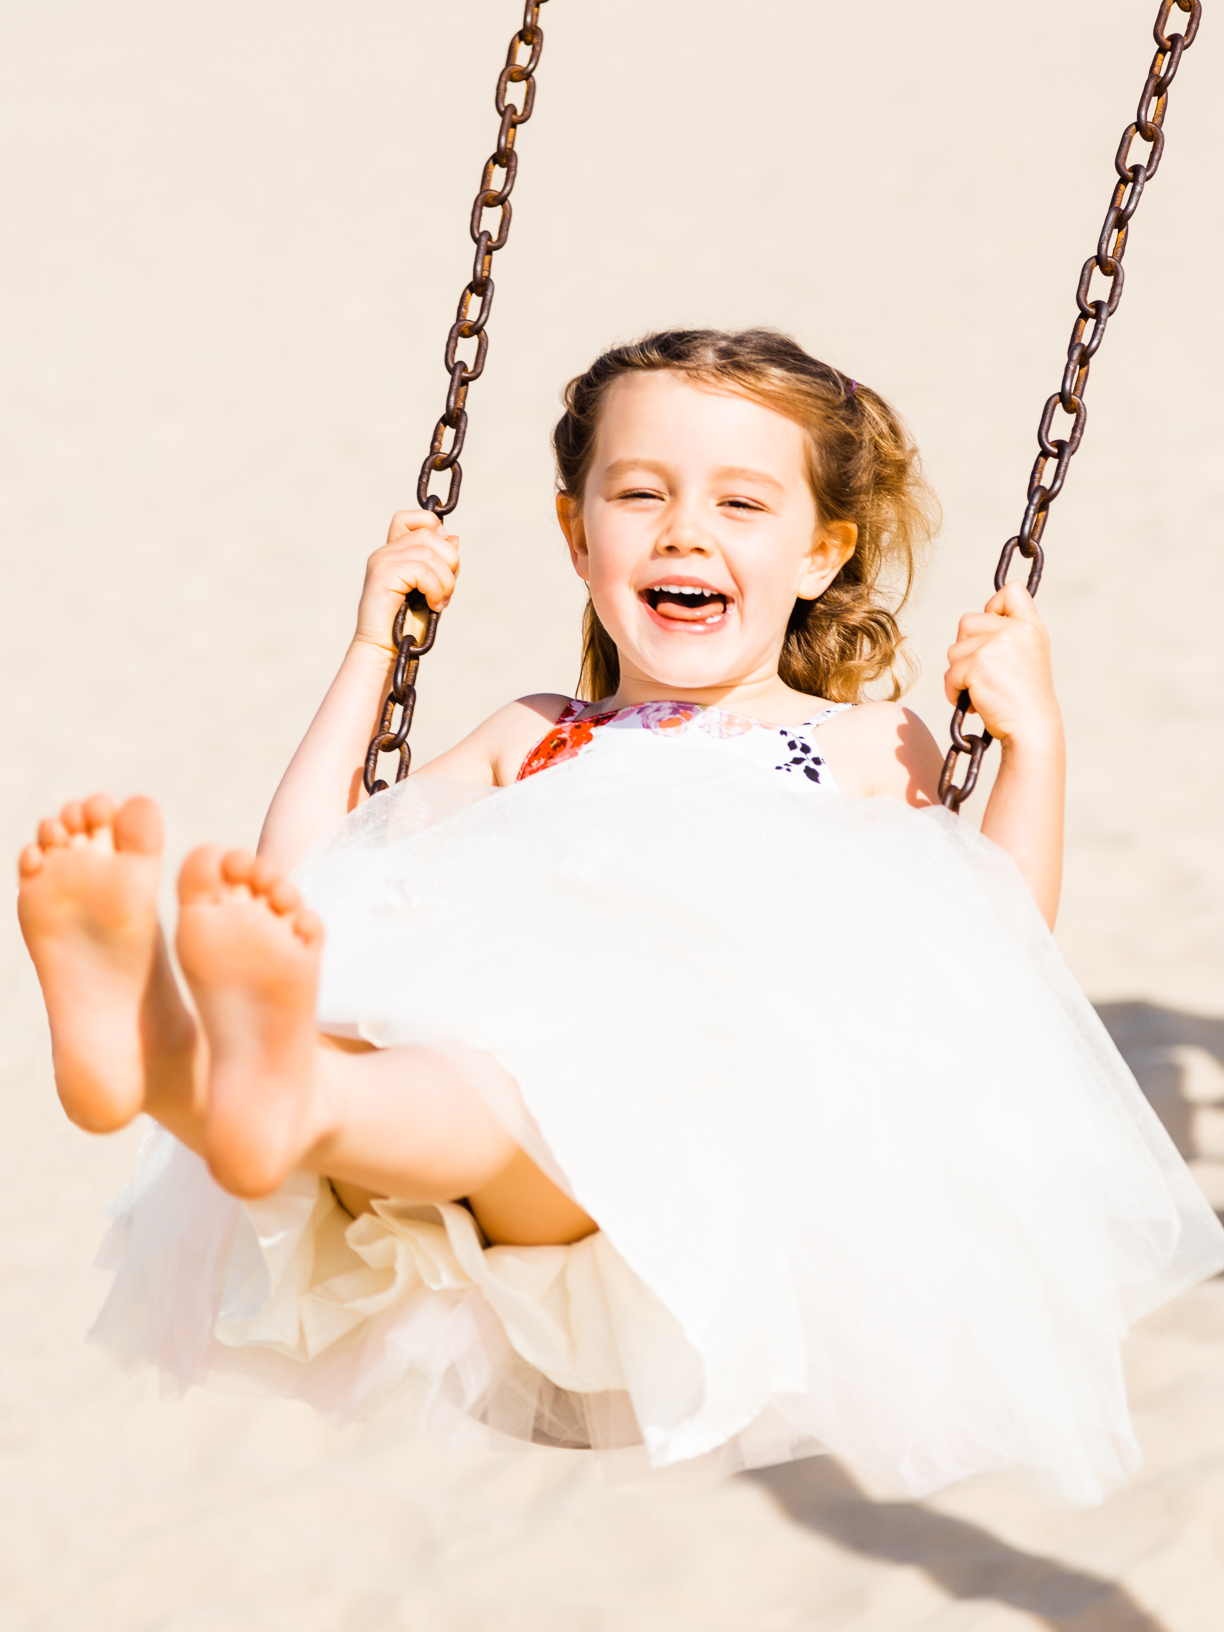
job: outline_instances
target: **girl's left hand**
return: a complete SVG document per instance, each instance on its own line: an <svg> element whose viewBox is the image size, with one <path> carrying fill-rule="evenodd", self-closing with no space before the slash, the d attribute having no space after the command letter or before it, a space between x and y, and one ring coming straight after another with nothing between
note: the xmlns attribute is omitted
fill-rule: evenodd
<svg viewBox="0 0 1224 1632"><path fill-rule="evenodd" d="M1009 584L987 602L984 612L961 617L956 641L949 649L944 691L954 705L961 690L968 690L973 708L994 737L1002 743L1040 738L1060 730L1058 705L1054 690L1047 631L1027 590L1019 584Z"/></svg>

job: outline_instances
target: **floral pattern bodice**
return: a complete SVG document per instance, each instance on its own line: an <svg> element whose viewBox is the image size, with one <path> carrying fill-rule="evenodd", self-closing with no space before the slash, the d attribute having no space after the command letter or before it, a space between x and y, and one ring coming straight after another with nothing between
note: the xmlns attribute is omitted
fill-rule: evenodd
<svg viewBox="0 0 1224 1632"><path fill-rule="evenodd" d="M801 725L790 727L772 725L716 707L677 701L656 701L582 717L589 705L578 699L569 701L554 725L525 758L516 778L520 781L586 752L600 732L609 729L641 729L665 737L696 731L731 744L756 763L829 792L837 792L836 785L812 736L816 728L829 718L853 706L845 703L830 705Z"/></svg>

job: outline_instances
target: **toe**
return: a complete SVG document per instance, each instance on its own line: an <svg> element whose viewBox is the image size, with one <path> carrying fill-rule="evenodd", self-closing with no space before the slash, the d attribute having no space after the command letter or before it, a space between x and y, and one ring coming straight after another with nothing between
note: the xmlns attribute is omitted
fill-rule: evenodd
<svg viewBox="0 0 1224 1632"><path fill-rule="evenodd" d="M301 893L287 879L277 877L271 884L267 891L267 897L269 904L277 913L284 914L292 913L302 905Z"/></svg>
<svg viewBox="0 0 1224 1632"><path fill-rule="evenodd" d="M91 796L82 803L81 808L83 825L86 832L91 835L105 828L109 828L115 817L115 803L108 795L99 793Z"/></svg>
<svg viewBox="0 0 1224 1632"><path fill-rule="evenodd" d="M32 878L42 871L45 865L46 859L44 850L38 845L30 844L23 849L19 857L18 867L19 871L19 878L24 879Z"/></svg>
<svg viewBox="0 0 1224 1632"><path fill-rule="evenodd" d="M324 936L324 927L321 919L311 910L304 908L294 914L291 921L293 929L301 941L307 946L313 948L321 946Z"/></svg>
<svg viewBox="0 0 1224 1632"><path fill-rule="evenodd" d="M228 885L245 885L253 889L253 875L256 865L256 857L249 851L240 849L226 852L221 859L220 868L222 876Z"/></svg>
<svg viewBox="0 0 1224 1632"><path fill-rule="evenodd" d="M281 871L265 858L256 856L249 877L249 883L252 890L261 895L269 896L275 887L281 880Z"/></svg>
<svg viewBox="0 0 1224 1632"><path fill-rule="evenodd" d="M37 840L38 845L44 850L68 846L70 836L69 831L59 817L46 818L40 823Z"/></svg>
<svg viewBox="0 0 1224 1632"><path fill-rule="evenodd" d="M83 806L81 801L71 801L63 806L60 817L60 821L70 836L82 835L85 830L85 823Z"/></svg>
<svg viewBox="0 0 1224 1632"><path fill-rule="evenodd" d="M178 893L180 902L185 905L219 900L222 894L223 880L221 867L223 853L218 846L202 846L192 851L184 862L178 878Z"/></svg>
<svg viewBox="0 0 1224 1632"><path fill-rule="evenodd" d="M154 855L159 853L163 846L163 823L159 808L153 800L141 796L129 800L121 807L114 818L115 845L120 851Z"/></svg>

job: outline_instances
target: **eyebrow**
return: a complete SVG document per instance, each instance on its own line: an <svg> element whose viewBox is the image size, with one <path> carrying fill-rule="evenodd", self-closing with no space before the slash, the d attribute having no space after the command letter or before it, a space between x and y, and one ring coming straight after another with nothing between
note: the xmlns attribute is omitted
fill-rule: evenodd
<svg viewBox="0 0 1224 1632"><path fill-rule="evenodd" d="M779 493L785 493L785 486L774 477L760 471L744 467L720 467L712 473L715 479L747 481L770 489ZM668 475L668 467L663 463L646 459L626 458L614 462L607 467L605 474L608 479L617 480L635 471L644 471L663 476Z"/></svg>

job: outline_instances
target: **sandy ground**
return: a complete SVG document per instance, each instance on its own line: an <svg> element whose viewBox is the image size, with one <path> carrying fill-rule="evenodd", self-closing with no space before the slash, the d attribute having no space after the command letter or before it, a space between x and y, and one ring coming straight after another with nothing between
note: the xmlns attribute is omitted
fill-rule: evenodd
<svg viewBox="0 0 1224 1632"><path fill-rule="evenodd" d="M210 6L63 0L13 11L0 55L4 246L1 312L4 578L0 829L13 850L42 810L97 785L163 797L177 854L202 838L247 841L343 647L364 559L412 484L442 394L441 343L468 260L465 212L495 127L488 96L517 11L513 0L462 5L215 0ZM510 694L570 684L579 604L552 521L546 439L561 383L606 342L666 322L773 322L897 400L920 438L948 520L911 625L926 671L918 702L941 730L940 659L960 611L983 599L999 543L1018 523L1039 407L1060 376L1075 279L1107 203L1113 152L1146 70L1153 0L1030 0L1024 7L883 0L859 13L821 0L553 3L536 120L525 130L512 245L501 260L489 371L476 389L462 508L467 574L424 679L419 751L440 747ZM1021 1632L1209 1632L1220 1624L1224 1580L1224 1285L1201 1287L1137 1331L1127 1353L1145 1472L1098 1511L1070 1515L999 1479L900 1505L827 1460L704 1487L604 1487L568 1456L445 1459L394 1420L337 1433L295 1406L207 1396L167 1403L81 1345L100 1288L89 1264L135 1136L97 1143L68 1127L54 1102L37 993L11 922L0 934L2 1104L0 1625L26 1632L342 1632L767 1632ZM1054 634L1074 756L1064 950L1218 1205L1224 1206L1224 756L1217 701L1222 689L1219 394L1224 332L1210 300L1222 249L1220 35L1212 14L1175 85L1166 158L1135 219L1124 302L1092 374L1090 431L1052 525L1043 605Z"/></svg>

